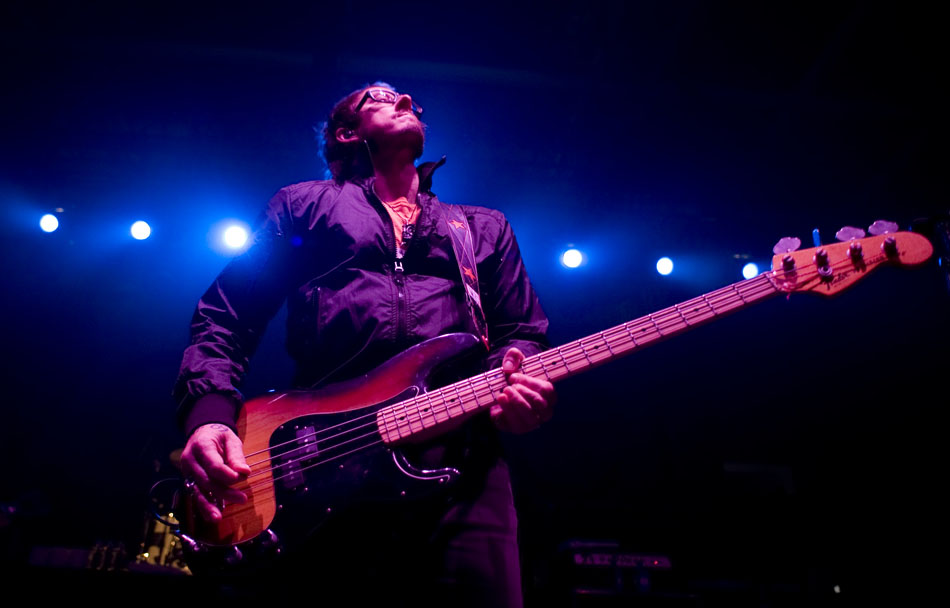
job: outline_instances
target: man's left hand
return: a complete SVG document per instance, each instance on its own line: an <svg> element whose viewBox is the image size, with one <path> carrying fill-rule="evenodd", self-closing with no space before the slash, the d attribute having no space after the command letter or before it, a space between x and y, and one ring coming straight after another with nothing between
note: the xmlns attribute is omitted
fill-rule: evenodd
<svg viewBox="0 0 950 608"><path fill-rule="evenodd" d="M491 418L496 427L503 431L518 433L523 433L533 430L551 418L557 398L553 385L547 380L527 375L521 372L521 365L526 356L517 348L510 348L505 354L502 365L502 369L509 384L498 397L495 404L491 407Z"/></svg>

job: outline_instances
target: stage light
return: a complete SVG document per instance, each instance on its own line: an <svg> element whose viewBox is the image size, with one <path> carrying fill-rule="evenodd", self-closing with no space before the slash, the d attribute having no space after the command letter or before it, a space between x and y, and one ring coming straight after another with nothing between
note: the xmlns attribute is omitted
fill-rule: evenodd
<svg viewBox="0 0 950 608"><path fill-rule="evenodd" d="M52 214L46 214L41 217L40 222L40 226L43 231L49 233L54 232L58 228L59 224L58 218Z"/></svg>
<svg viewBox="0 0 950 608"><path fill-rule="evenodd" d="M743 266L742 271L742 276L746 279L750 279L758 275L759 271L758 266L754 263L750 262Z"/></svg>
<svg viewBox="0 0 950 608"><path fill-rule="evenodd" d="M572 248L563 252L560 260L562 265L568 268L578 268L584 261L584 255L578 249Z"/></svg>
<svg viewBox="0 0 950 608"><path fill-rule="evenodd" d="M658 273L665 276L670 274L673 269L673 263L671 259L667 257L663 257L658 260L656 264L656 268Z"/></svg>
<svg viewBox="0 0 950 608"><path fill-rule="evenodd" d="M135 221L132 225L130 230L132 237L138 240L145 240L150 236L151 230L149 224L144 221Z"/></svg>
<svg viewBox="0 0 950 608"><path fill-rule="evenodd" d="M233 249L238 249L242 247L246 244L248 237L248 232L246 228L236 225L232 225L225 230L223 236L224 243L229 247Z"/></svg>

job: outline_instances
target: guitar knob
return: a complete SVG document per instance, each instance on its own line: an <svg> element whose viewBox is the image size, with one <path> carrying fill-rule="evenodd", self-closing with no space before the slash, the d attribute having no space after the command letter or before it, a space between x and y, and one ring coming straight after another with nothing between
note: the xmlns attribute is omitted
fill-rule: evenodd
<svg viewBox="0 0 950 608"><path fill-rule="evenodd" d="M232 566L239 564L243 559L243 553L236 545L227 550L227 553L224 559L226 563Z"/></svg>
<svg viewBox="0 0 950 608"><path fill-rule="evenodd" d="M845 226L840 229L835 235L838 240L844 242L856 239L862 238L866 235L865 231L857 227Z"/></svg>
<svg viewBox="0 0 950 608"><path fill-rule="evenodd" d="M801 240L795 237L784 237L779 240L773 248L773 254L778 255L785 253L789 253L798 250L801 245Z"/></svg>
<svg viewBox="0 0 950 608"><path fill-rule="evenodd" d="M279 537L269 528L262 533L260 541L262 547L266 548L270 548L279 545Z"/></svg>
<svg viewBox="0 0 950 608"><path fill-rule="evenodd" d="M185 534L179 534L179 539L181 542L184 549L197 553L204 550L204 546L200 545L199 543L189 536Z"/></svg>
<svg viewBox="0 0 950 608"><path fill-rule="evenodd" d="M877 236L883 234L897 232L899 229L898 225L894 222L882 220L876 220L868 229L872 235Z"/></svg>

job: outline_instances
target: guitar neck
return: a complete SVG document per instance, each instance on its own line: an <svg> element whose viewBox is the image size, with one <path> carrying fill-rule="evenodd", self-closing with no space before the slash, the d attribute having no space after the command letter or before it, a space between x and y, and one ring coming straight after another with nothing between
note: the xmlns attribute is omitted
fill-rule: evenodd
<svg viewBox="0 0 950 608"><path fill-rule="evenodd" d="M768 272L753 278L739 282L670 307L538 354L525 360L522 366L525 374L544 377L553 382L575 375L599 365L613 361L645 347L685 332L693 328L777 294L780 290L769 280Z"/></svg>
<svg viewBox="0 0 950 608"><path fill-rule="evenodd" d="M673 306L526 358L522 364L523 373L556 382L627 355L637 350L682 333L783 291L773 283L771 271L750 279L738 282ZM382 409L377 413L377 424L384 441L391 443L434 435L439 427L448 427L469 416L490 407L508 383L501 369L495 369Z"/></svg>

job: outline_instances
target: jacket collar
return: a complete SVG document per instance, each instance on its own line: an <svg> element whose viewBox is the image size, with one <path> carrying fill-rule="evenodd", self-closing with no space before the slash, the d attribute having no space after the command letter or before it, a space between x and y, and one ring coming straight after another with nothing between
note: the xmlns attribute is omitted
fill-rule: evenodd
<svg viewBox="0 0 950 608"><path fill-rule="evenodd" d="M417 171L419 175L419 181L418 200L421 207L421 213L417 221L418 232L419 236L430 234L434 232L438 233L437 219L442 215L435 210L436 195L431 191L432 177L435 171L446 163L446 157L442 156L438 161L428 161L417 166ZM377 199L374 190L375 175L364 178L352 179L353 183L362 188L367 200Z"/></svg>
<svg viewBox="0 0 950 608"><path fill-rule="evenodd" d="M419 191L431 194L432 176L436 170L446 163L446 158L444 155L437 161L431 161L420 164L417 168L417 171L419 175Z"/></svg>
<svg viewBox="0 0 950 608"><path fill-rule="evenodd" d="M431 195L432 177L435 171L446 163L446 158L444 155L437 161L430 161L422 163L417 166L417 172L419 176L419 185L418 192ZM355 178L352 181L361 187L366 193L368 197L373 193L373 185L376 177L372 175L365 178Z"/></svg>

